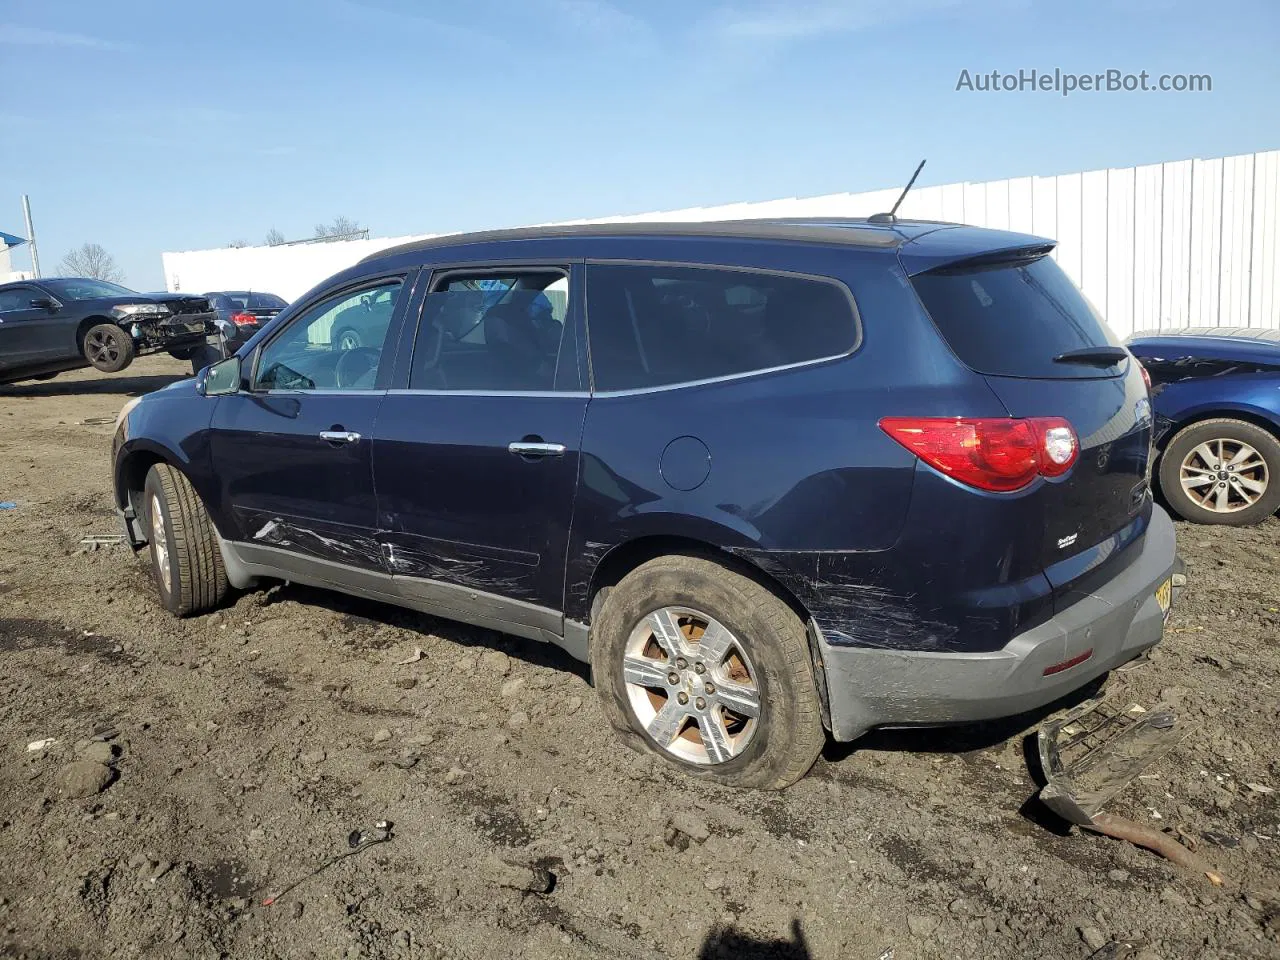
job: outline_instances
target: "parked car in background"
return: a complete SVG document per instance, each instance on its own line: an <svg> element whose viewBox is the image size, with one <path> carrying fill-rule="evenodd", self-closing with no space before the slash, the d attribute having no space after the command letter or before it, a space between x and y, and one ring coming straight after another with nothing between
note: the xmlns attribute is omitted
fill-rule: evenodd
<svg viewBox="0 0 1280 960"><path fill-rule="evenodd" d="M273 294L253 291L220 291L205 294L219 318L232 324L235 328L235 336L231 339L239 345L245 342L269 320L282 311L288 304L284 299Z"/></svg>
<svg viewBox="0 0 1280 960"><path fill-rule="evenodd" d="M1280 510L1280 329L1196 327L1136 334L1127 344L1149 373L1155 416L1155 443L1158 454L1156 473L1161 492L1172 509L1186 519L1202 523L1244 525L1261 522Z"/></svg>
<svg viewBox="0 0 1280 960"><path fill-rule="evenodd" d="M90 366L110 374L127 368L136 356L165 351L183 360L207 345L209 336L216 333L215 315L205 297L174 293L139 293L113 283L89 278L44 278L0 285L0 384L27 379L48 379L62 372Z"/></svg>
<svg viewBox="0 0 1280 960"><path fill-rule="evenodd" d="M623 739L690 773L735 786L781 788L805 774L830 734L847 742L878 726L952 723L1014 714L1058 699L1158 643L1172 598L1174 526L1148 490L1151 408L1141 370L1050 256L1052 241L1000 231L890 219L555 227L436 238L381 251L319 286L233 355L186 383L130 401L121 412L113 445L115 496L131 545L148 549L161 603L176 616L210 609L262 576L339 590L559 645L590 664L606 717Z"/></svg>

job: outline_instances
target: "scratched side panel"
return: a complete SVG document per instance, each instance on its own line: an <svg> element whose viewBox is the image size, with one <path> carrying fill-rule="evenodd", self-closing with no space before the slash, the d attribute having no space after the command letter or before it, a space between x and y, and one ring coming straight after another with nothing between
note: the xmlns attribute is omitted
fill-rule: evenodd
<svg viewBox="0 0 1280 960"><path fill-rule="evenodd" d="M540 560L536 553L474 543L465 543L417 535L401 531L383 531L380 536L384 562L387 568L397 576L427 579L462 585L516 599L531 600L537 596L536 581Z"/></svg>
<svg viewBox="0 0 1280 960"><path fill-rule="evenodd" d="M383 569L382 555L377 541L369 529L315 518L301 518L253 509L238 508L234 511L244 530L248 532L247 542L284 549L310 557L367 568Z"/></svg>

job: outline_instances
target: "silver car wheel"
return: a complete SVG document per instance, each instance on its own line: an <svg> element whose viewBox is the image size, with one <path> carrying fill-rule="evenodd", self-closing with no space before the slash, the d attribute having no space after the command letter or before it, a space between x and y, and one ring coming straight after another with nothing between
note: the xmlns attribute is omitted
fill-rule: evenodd
<svg viewBox="0 0 1280 960"><path fill-rule="evenodd" d="M1249 444L1236 439L1220 438L1203 442L1187 453L1180 466L1180 481L1183 491L1192 502L1205 509L1217 513L1230 513L1246 509L1258 501L1266 492L1269 481L1267 466L1262 456Z"/></svg>
<svg viewBox="0 0 1280 960"><path fill-rule="evenodd" d="M761 698L755 668L738 638L711 616L691 608L672 606L653 611L636 625L628 639L621 667L629 704L637 721L659 748L676 758L698 765L722 764L737 757L749 746L761 723Z"/></svg>
<svg viewBox="0 0 1280 960"><path fill-rule="evenodd" d="M166 590L172 593L171 568L167 539L167 530L162 509L158 497L153 496L150 507L151 531L151 542L157 571Z"/></svg>

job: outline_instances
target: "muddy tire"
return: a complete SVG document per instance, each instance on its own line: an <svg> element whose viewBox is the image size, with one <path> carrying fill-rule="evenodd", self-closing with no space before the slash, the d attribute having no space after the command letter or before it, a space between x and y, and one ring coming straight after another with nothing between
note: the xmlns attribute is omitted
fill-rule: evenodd
<svg viewBox="0 0 1280 960"><path fill-rule="evenodd" d="M784 601L756 581L701 557L674 555L654 559L637 568L606 594L591 631L591 667L606 717L622 739L633 748L654 753L689 774L735 787L782 789L806 775L826 741L804 623Z"/></svg>
<svg viewBox="0 0 1280 960"><path fill-rule="evenodd" d="M168 464L157 464L148 472L144 489L144 510L152 572L164 607L171 613L180 617L209 610L221 603L229 588L214 529L202 502L187 478Z"/></svg>
<svg viewBox="0 0 1280 960"><path fill-rule="evenodd" d="M1280 440L1266 430L1252 423L1231 418L1216 418L1195 423L1179 432L1167 445L1162 455L1159 474L1161 491L1170 507L1183 518L1196 523L1241 526L1262 522L1280 509Z"/></svg>
<svg viewBox="0 0 1280 960"><path fill-rule="evenodd" d="M107 373L119 372L131 364L135 355L135 349L133 341L127 332L114 323L103 323L94 326L87 331L82 342L82 352L87 362L97 370Z"/></svg>

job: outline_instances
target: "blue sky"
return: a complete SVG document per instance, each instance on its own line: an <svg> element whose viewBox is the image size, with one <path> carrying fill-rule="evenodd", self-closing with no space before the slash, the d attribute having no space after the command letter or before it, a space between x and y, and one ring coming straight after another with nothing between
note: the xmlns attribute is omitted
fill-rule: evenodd
<svg viewBox="0 0 1280 960"><path fill-rule="evenodd" d="M316 223L344 214L385 235L470 229L714 203L881 188L903 182L921 157L930 158L921 185L1240 153L1280 147L1280 5L1272 0L797 0L467 0L221 0L217 4L145 0L0 0L0 230L23 234L20 194L31 194L45 273L74 245L98 241L116 257L133 287L162 286L161 251L260 242L272 226L291 238L310 236ZM976 93L955 91L959 73L1056 68L1079 73L1106 70L1212 74L1213 93Z"/></svg>

